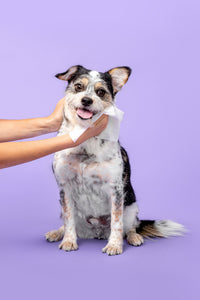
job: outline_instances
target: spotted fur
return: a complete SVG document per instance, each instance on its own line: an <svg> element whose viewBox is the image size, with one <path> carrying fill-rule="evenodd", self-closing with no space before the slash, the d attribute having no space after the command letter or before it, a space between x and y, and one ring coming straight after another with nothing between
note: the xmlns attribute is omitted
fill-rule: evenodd
<svg viewBox="0 0 200 300"><path fill-rule="evenodd" d="M108 239L108 244L101 250L109 255L114 255L122 253L123 249L123 238L126 237L129 244L137 246L143 243L142 232L148 235L148 224L142 228L142 222L138 218L138 209L135 194L130 179L130 166L127 153L123 147L118 142L114 142L93 137L79 146L55 153L53 165L54 172L60 191L60 200L64 225L56 231L52 231L46 234L47 241L57 241L63 239L59 247L66 251L76 250L78 247L77 238L92 239L96 238L101 239ZM115 100L114 95L118 92L128 79L131 72L130 68L126 67L115 68L107 72L103 73L95 71L91 71L80 66L74 66L65 72L55 75L60 79L68 81L68 85L66 91L64 114L63 122L58 135L63 135L70 132L77 123L83 126L91 126L93 119L84 120L77 115L77 108L84 109L82 101L84 96L92 100L89 109L94 114L102 112L107 106L112 106ZM165 236L161 232L162 223L154 229L153 223L150 224L154 236ZM100 87L106 92L102 98L98 96L97 91ZM76 92L76 84L79 84L80 91Z"/></svg>

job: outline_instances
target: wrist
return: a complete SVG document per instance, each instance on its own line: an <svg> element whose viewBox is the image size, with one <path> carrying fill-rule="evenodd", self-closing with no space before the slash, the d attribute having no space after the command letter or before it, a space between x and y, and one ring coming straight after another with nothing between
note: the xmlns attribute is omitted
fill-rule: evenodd
<svg viewBox="0 0 200 300"><path fill-rule="evenodd" d="M65 134L63 135L55 137L60 141L60 145L61 149L59 150L63 150L68 148L72 148L78 145L78 143L74 142L71 138L69 134Z"/></svg>

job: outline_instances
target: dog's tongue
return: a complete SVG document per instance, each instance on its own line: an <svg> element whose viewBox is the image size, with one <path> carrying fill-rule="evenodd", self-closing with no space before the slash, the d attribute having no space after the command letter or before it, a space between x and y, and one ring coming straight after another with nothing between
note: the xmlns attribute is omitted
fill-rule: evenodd
<svg viewBox="0 0 200 300"><path fill-rule="evenodd" d="M82 109L78 108L80 109L77 109L77 113L80 117L84 119L88 119L92 117L93 115L93 113L87 110Z"/></svg>

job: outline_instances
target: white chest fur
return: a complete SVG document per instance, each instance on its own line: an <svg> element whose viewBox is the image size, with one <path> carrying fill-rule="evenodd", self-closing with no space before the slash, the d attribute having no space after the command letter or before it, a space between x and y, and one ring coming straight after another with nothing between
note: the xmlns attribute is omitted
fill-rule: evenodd
<svg viewBox="0 0 200 300"><path fill-rule="evenodd" d="M60 187L65 187L68 191L68 196L72 199L75 204L76 208L81 214L86 215L98 216L108 214L110 213L110 184L114 183L122 178L122 162L119 144L115 142L105 141L96 138L92 138L81 145L72 149L67 149L56 153L54 159L54 170L57 181Z"/></svg>

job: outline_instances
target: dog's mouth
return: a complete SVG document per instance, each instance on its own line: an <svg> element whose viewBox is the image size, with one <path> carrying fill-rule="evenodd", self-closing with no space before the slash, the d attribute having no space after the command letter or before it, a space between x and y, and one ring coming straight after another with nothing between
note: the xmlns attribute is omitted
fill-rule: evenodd
<svg viewBox="0 0 200 300"><path fill-rule="evenodd" d="M77 112L78 117L83 120L87 120L92 119L93 115L95 115L95 113L87 109L83 108L77 108L76 112Z"/></svg>

